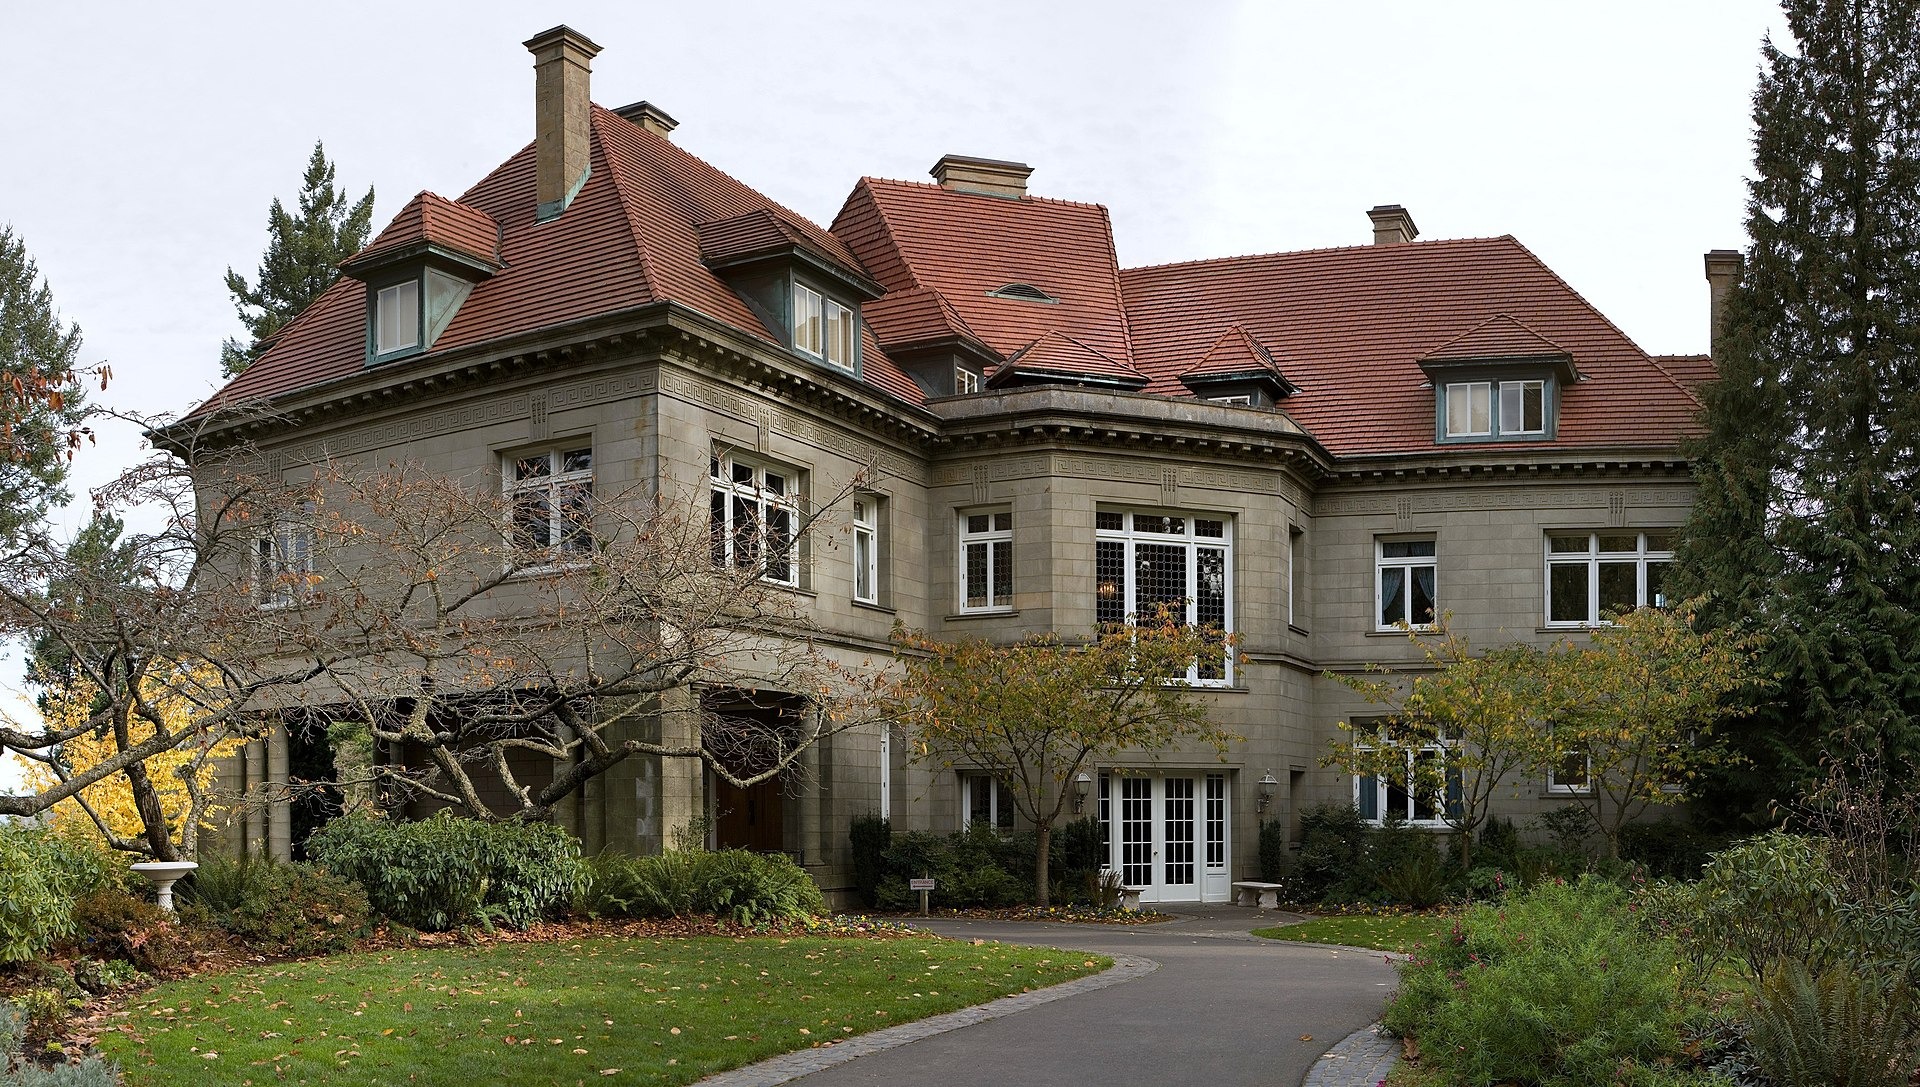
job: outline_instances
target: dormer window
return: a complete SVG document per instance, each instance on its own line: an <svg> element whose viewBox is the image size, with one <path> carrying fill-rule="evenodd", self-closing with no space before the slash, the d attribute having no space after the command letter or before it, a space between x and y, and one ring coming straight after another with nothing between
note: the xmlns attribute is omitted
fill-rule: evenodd
<svg viewBox="0 0 1920 1087"><path fill-rule="evenodd" d="M797 351L819 359L836 368L851 373L857 370L857 326L853 309L797 282L793 286L793 326L794 346Z"/></svg>
<svg viewBox="0 0 1920 1087"><path fill-rule="evenodd" d="M988 292L989 296L1002 299L1057 304L1058 299L1030 284L1024 283L1010 283Z"/></svg>
<svg viewBox="0 0 1920 1087"><path fill-rule="evenodd" d="M385 356L417 348L420 343L420 326L419 283L410 280L379 289L376 296L375 335L375 356Z"/></svg>
<svg viewBox="0 0 1920 1087"><path fill-rule="evenodd" d="M1450 440L1491 440L1541 438L1548 435L1551 379L1539 378L1518 380L1449 382L1442 386L1441 417L1443 421L1442 438Z"/></svg>
<svg viewBox="0 0 1920 1087"><path fill-rule="evenodd" d="M981 388L981 377L979 373L965 366L956 365L954 371L954 394L959 395L971 394L979 392Z"/></svg>

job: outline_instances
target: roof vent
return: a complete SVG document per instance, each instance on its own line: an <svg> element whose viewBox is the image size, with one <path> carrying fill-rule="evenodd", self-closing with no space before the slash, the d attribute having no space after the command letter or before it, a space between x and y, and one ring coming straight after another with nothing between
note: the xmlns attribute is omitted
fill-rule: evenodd
<svg viewBox="0 0 1920 1087"><path fill-rule="evenodd" d="M1033 168L1020 162L948 154L942 157L929 171L940 186L948 190L1011 199L1025 198L1027 191L1027 180Z"/></svg>
<svg viewBox="0 0 1920 1087"><path fill-rule="evenodd" d="M1011 283L986 293L992 297L1004 299L1048 303L1057 303L1059 300L1029 283Z"/></svg>
<svg viewBox="0 0 1920 1087"><path fill-rule="evenodd" d="M1413 241L1419 233L1409 212L1402 206L1396 204L1375 206L1366 212L1373 224L1373 245L1403 244Z"/></svg>
<svg viewBox="0 0 1920 1087"><path fill-rule="evenodd" d="M614 112L625 119L663 138L669 138L672 131L679 123L663 110L648 101L643 100L617 108Z"/></svg>

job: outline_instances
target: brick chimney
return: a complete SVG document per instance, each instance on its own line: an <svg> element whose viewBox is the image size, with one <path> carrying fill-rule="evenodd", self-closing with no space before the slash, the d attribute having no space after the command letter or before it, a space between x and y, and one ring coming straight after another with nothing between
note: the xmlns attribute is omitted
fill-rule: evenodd
<svg viewBox="0 0 1920 1087"><path fill-rule="evenodd" d="M614 113L665 139L670 138L670 134L679 123L663 110L650 102L642 100L616 109Z"/></svg>
<svg viewBox="0 0 1920 1087"><path fill-rule="evenodd" d="M1724 330L1726 299L1738 278L1744 263L1743 253L1733 250L1712 250L1704 255L1705 276L1709 284L1710 298L1710 346L1719 339Z"/></svg>
<svg viewBox="0 0 1920 1087"><path fill-rule="evenodd" d="M537 220L545 221L561 214L586 181L590 168L590 63L601 47L563 24L530 38L523 44L533 54L536 76Z"/></svg>
<svg viewBox="0 0 1920 1087"><path fill-rule="evenodd" d="M1380 205L1369 209L1367 213L1373 225L1373 245L1403 244L1413 241L1419 233L1409 212L1402 206L1396 205Z"/></svg>
<svg viewBox="0 0 1920 1087"><path fill-rule="evenodd" d="M1018 162L949 154L943 156L929 171L941 187L953 191L1013 199L1025 198L1027 192L1027 180L1033 168Z"/></svg>

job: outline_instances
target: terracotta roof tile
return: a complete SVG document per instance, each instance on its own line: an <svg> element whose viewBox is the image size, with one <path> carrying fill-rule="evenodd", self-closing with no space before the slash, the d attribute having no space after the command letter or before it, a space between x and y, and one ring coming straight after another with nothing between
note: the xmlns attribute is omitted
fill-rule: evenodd
<svg viewBox="0 0 1920 1087"><path fill-rule="evenodd" d="M1583 379L1563 392L1555 448L1669 447L1692 430L1695 406L1676 381L1516 240L1503 237L1285 253L1125 270L1122 274L1137 365L1153 379L1146 393L1184 394L1178 379L1235 323L1287 362L1287 375L1300 389L1285 400L1286 412L1336 456L1443 451L1435 441L1433 392L1418 360L1452 339L1503 314L1571 354ZM1509 445L1471 446L1475 450L1509 449ZM1449 445L1444 451L1461 454L1468 447Z"/></svg>
<svg viewBox="0 0 1920 1087"><path fill-rule="evenodd" d="M1421 361L1431 362L1567 356L1570 352L1508 315L1501 313L1488 318L1445 344L1421 356Z"/></svg>
<svg viewBox="0 0 1920 1087"><path fill-rule="evenodd" d="M502 271L477 285L433 347L436 353L534 329L602 315L662 300L677 302L755 337L778 343L780 339L702 262L698 225L761 213L813 249L862 271L852 253L832 235L652 132L606 110L594 107L590 177L562 216L535 223L535 149L529 144L461 197L457 205L497 222ZM365 299L361 283L338 281L288 327L266 353L195 412L267 398L358 374L365 365ZM924 396L882 351L871 335L863 332L863 374L871 385L917 405ZM474 238L480 219L447 218L447 237ZM441 222L439 206L422 198L419 203L422 225ZM381 236L412 230L397 219Z"/></svg>
<svg viewBox="0 0 1920 1087"><path fill-rule="evenodd" d="M1654 355L1655 362L1691 393L1697 394L1698 387L1718 379L1717 369L1710 355Z"/></svg>
<svg viewBox="0 0 1920 1087"><path fill-rule="evenodd" d="M1147 384L1147 376L1123 359L1116 359L1073 337L1055 330L1049 330L1033 342L1022 347L997 368L987 384L995 386L1004 385L1019 377L1067 381L1091 379L1103 384L1119 384L1134 389Z"/></svg>
<svg viewBox="0 0 1920 1087"><path fill-rule="evenodd" d="M1112 360L1128 360L1132 355L1108 216L1101 206L1033 197L1013 199L952 191L936 185L862 178L834 223L833 229L889 291L923 288L936 289L982 341L1005 357L1052 331L1062 332ZM990 292L1013 283L1031 284L1059 301L1053 303L991 297Z"/></svg>
<svg viewBox="0 0 1920 1087"><path fill-rule="evenodd" d="M967 324L965 320L939 292L925 288L912 288L891 293L882 298L863 304L862 314L884 348L905 347L954 339L967 341L978 346L979 350L992 353Z"/></svg>
<svg viewBox="0 0 1920 1087"><path fill-rule="evenodd" d="M458 252L496 268L500 267L499 225L492 216L477 208L446 199L428 191L423 191L414 197L376 238L342 265L364 262L383 253L424 242L432 243Z"/></svg>
<svg viewBox="0 0 1920 1087"><path fill-rule="evenodd" d="M1270 373L1285 383L1285 377L1269 350L1261 344L1241 325L1235 324L1224 331L1198 362L1181 373L1181 378L1261 373Z"/></svg>

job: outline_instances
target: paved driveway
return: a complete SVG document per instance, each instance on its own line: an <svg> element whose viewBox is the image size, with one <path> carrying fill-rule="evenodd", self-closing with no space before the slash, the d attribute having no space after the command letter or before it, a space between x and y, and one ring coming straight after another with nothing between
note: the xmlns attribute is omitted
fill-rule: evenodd
<svg viewBox="0 0 1920 1087"><path fill-rule="evenodd" d="M1255 939L1246 932L1264 922L1250 910L1222 907L1166 924L1132 927L930 920L923 927L949 937L989 939L1140 956L1160 964L1146 976L862 1057L794 1081L802 1087L838 1087L857 1084L938 1084L942 1087L1019 1087L1023 1085L1122 1087L1177 1087L1185 1084L1298 1086L1315 1060L1333 1044L1376 1018L1396 979L1383 954L1312 947Z"/></svg>

